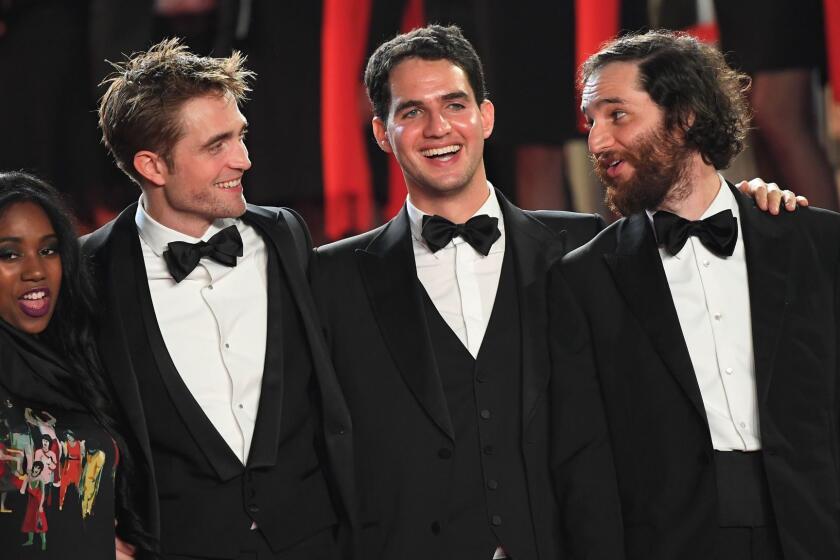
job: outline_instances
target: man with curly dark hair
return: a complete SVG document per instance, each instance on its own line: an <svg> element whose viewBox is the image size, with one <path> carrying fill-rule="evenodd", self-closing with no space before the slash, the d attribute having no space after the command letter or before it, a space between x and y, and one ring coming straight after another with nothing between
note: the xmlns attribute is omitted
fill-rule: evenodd
<svg viewBox="0 0 840 560"><path fill-rule="evenodd" d="M589 59L582 69L582 109L589 126L589 144L595 169L607 187L608 202L626 216L552 268L550 284L551 346L555 385L553 407L561 411L557 428L569 437L554 439L556 460L571 460L592 442L611 441L616 477L602 483L618 487L628 559L779 559L840 557L840 519L837 510L840 482L838 343L840 336L840 217L832 212L810 208L771 219L718 174L742 148L748 119L744 96L750 81L727 67L720 52L689 37L664 31L618 38Z"/></svg>

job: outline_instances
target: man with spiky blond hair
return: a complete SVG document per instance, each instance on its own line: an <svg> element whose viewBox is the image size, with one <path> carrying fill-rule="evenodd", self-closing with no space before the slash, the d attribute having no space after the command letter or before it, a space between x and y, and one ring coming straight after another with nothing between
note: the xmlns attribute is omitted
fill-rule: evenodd
<svg viewBox="0 0 840 560"><path fill-rule="evenodd" d="M94 263L101 291L102 353L132 435L138 444L138 464L145 468L138 487L143 516L166 558L274 558L315 560L340 558L337 527L352 509L349 498L352 469L350 420L321 340L305 276L310 240L304 222L290 210L246 205L241 178L251 166L244 140L247 123L239 109L253 77L238 52L227 58L198 57L176 40L166 40L118 65L98 108L104 142L120 168L141 187L140 200L82 242Z"/></svg>

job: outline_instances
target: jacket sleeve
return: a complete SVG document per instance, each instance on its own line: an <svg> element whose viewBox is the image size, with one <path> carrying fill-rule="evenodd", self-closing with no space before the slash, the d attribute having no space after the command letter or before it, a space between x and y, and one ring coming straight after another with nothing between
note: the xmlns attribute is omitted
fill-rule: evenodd
<svg viewBox="0 0 840 560"><path fill-rule="evenodd" d="M563 525L562 532L570 558L593 560L615 560L624 558L623 527L618 489L606 418L587 318L562 273L562 264L556 264L551 271L549 281L549 294L551 378L550 382L551 418L550 460L555 493Z"/></svg>

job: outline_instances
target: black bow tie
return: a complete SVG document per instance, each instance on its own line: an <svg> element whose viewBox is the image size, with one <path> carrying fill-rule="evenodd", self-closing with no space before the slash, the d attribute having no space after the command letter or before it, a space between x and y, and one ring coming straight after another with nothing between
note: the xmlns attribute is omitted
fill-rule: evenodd
<svg viewBox="0 0 840 560"><path fill-rule="evenodd" d="M433 253L443 248L454 238L459 236L472 246L475 250L486 257L494 242L502 236L498 228L498 218L482 215L472 217L465 224L456 224L438 215L430 216L424 215L422 219L422 236Z"/></svg>
<svg viewBox="0 0 840 560"><path fill-rule="evenodd" d="M731 210L725 210L703 220L690 221L666 211L659 211L654 214L653 221L658 242L664 245L668 253L675 255L682 249L690 236L696 236L707 249L719 256L731 256L737 243L738 233L737 219L733 215Z"/></svg>
<svg viewBox="0 0 840 560"><path fill-rule="evenodd" d="M163 253L169 272L177 283L183 280L197 265L202 257L208 257L223 265L232 267L237 265L237 257L243 256L243 243L236 226L229 226L216 233L207 241L201 241L194 243L176 241L168 243L168 250Z"/></svg>

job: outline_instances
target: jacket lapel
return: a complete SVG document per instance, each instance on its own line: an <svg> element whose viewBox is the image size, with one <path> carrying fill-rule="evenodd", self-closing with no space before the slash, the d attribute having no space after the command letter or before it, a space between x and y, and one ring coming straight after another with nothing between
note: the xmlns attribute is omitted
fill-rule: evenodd
<svg viewBox="0 0 840 560"><path fill-rule="evenodd" d="M754 203L730 185L738 202L742 235L745 247L751 310L753 345L758 401L763 402L767 395L772 375L776 352L780 344L781 331L787 311L795 295L791 270L795 246L791 234L790 220L783 216L772 216L756 208Z"/></svg>
<svg viewBox="0 0 840 560"><path fill-rule="evenodd" d="M705 422L706 415L695 373L682 332L679 321L651 227L645 213L633 215L621 224L616 253L603 255L614 280L626 303L647 334L654 348Z"/></svg>
<svg viewBox="0 0 840 560"><path fill-rule="evenodd" d="M365 249L356 251L362 277L364 281L373 313L379 325L381 334L401 374L417 399L438 427L454 441L454 432L437 366L425 316L421 285L417 277L408 217L405 208L400 212Z"/></svg>
<svg viewBox="0 0 840 560"><path fill-rule="evenodd" d="M353 446L351 418L322 336L321 328L316 319L317 315L315 306L304 271L306 263L301 263L295 245L295 238L282 212L250 205L244 219L259 230L265 239L269 250L273 250L278 257L275 270L269 269L269 279L273 278L272 274L284 275L293 300L296 304L305 330L321 399L326 447L333 467L331 473L337 481L345 506L352 516L355 511L355 496L351 493L355 483L354 469L351 461ZM280 403L282 396L282 373L278 371L269 375L272 380L268 386L268 391L261 394L257 423L252 448L256 454L249 457L249 466L254 467L275 465L277 461L278 441L281 423ZM281 325L279 320L269 321L269 339L267 343L267 365L270 351L279 339ZM275 288L269 287L269 309L271 314L278 313L274 308L278 299Z"/></svg>
<svg viewBox="0 0 840 560"><path fill-rule="evenodd" d="M175 366L169 353L159 327L148 285L144 262L138 236L135 229L129 239L129 252L132 265L124 269L131 270L134 281L130 284L134 291L133 301L137 304L131 316L141 318L126 327L135 350L135 357L142 356L147 352L141 345L147 344L153 360L152 364L158 371L165 387L171 397L184 424L216 473L221 480L229 480L242 473L243 465L217 431L189 390ZM152 371L145 371L144 375L153 375Z"/></svg>
<svg viewBox="0 0 840 560"><path fill-rule="evenodd" d="M137 204L131 204L112 222L83 239L82 246L85 253L93 255L92 263L98 270L97 276L106 280L99 288L105 295L103 308L99 310L99 349L103 363L112 366L106 369L112 383L112 388L120 404L120 409L138 442L149 471L154 477L153 461L144 410L139 395L138 377L129 347L129 325L135 322L140 313L136 298L132 297L137 280L136 263L131 256L131 234L137 235L133 222Z"/></svg>
<svg viewBox="0 0 840 560"><path fill-rule="evenodd" d="M548 348L546 336L548 329L548 320L546 300L546 276L549 266L564 253L566 230L556 232L510 203L497 190L497 195L504 216L507 244L507 250L513 250L520 310L521 335L522 353L522 429L524 435L536 409L539 398L546 390L549 380Z"/></svg>

